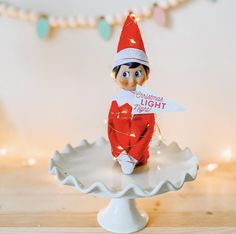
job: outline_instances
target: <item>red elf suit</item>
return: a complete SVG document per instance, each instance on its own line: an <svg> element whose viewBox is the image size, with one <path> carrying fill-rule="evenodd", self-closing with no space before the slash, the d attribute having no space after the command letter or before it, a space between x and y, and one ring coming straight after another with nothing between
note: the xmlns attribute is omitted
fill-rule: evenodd
<svg viewBox="0 0 236 234"><path fill-rule="evenodd" d="M118 94L114 96L111 105L109 113L108 122L108 134L111 145L113 157L117 157L124 151L138 161L138 164L142 165L146 163L149 157L149 144L152 138L154 130L155 123L155 119L154 114L138 114L132 115L132 100L134 97L133 91L121 90Z"/></svg>
<svg viewBox="0 0 236 234"><path fill-rule="evenodd" d="M146 163L149 157L149 144L152 138L154 132L155 120L154 114L136 114L132 115L132 102L136 91L131 91L122 89L119 93L113 96L108 118L108 135L111 145L112 153L115 158L124 153L137 160L137 164L142 165ZM133 14L129 14L125 22L121 35L113 68L127 63L134 62L149 67L148 59L144 47L140 32L135 18Z"/></svg>

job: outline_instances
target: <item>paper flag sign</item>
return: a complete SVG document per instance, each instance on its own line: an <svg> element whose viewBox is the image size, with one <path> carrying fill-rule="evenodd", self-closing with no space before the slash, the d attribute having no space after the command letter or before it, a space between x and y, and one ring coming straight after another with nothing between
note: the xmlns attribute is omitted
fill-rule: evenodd
<svg viewBox="0 0 236 234"><path fill-rule="evenodd" d="M137 87L132 107L132 114L147 114L151 113L172 112L177 112L186 111L186 109L185 108L170 100L164 97L156 95L149 90L141 86L137 85Z"/></svg>

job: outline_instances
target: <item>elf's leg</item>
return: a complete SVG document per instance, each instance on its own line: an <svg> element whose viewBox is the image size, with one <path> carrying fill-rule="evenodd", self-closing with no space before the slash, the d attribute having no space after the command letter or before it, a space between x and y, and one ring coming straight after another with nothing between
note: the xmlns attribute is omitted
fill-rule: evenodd
<svg viewBox="0 0 236 234"><path fill-rule="evenodd" d="M144 150L146 151L142 152L142 156L140 160L138 161L137 166L141 166L146 164L148 160L149 156L149 151L148 150Z"/></svg>

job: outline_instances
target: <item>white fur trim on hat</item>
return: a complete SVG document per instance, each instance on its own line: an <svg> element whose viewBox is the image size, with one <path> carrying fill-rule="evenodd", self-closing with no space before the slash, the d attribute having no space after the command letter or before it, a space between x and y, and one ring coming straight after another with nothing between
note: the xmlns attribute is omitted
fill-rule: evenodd
<svg viewBox="0 0 236 234"><path fill-rule="evenodd" d="M120 51L116 54L114 63L113 68L120 65L131 62L136 62L145 65L149 67L149 64L147 56L145 52L139 49L133 48L128 48Z"/></svg>

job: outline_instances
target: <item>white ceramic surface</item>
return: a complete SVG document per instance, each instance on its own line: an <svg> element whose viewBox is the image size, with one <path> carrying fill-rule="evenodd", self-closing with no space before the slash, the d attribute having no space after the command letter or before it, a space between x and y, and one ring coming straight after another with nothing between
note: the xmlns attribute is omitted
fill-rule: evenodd
<svg viewBox="0 0 236 234"><path fill-rule="evenodd" d="M120 198L116 199L112 198L110 202L107 207L98 212L97 219L98 223L105 229L111 232L120 233L130 233L135 232L145 227L148 222L148 215L143 211L138 210L135 203L135 199L125 199Z"/></svg>
<svg viewBox="0 0 236 234"><path fill-rule="evenodd" d="M88 193L99 196L114 198L125 198L150 197L155 195L173 190L178 190L183 186L184 182L192 180L196 177L198 165L198 160L188 148L181 150L176 143L172 143L168 146L161 142L153 143L150 148L151 155L147 165L135 168L133 175L124 175L121 170L119 164L112 157L110 149L110 144L104 138L100 138L94 143L90 144L84 139L79 146L74 148L67 144L61 154L57 150L51 160L50 172L55 175L60 183L73 186L83 193Z"/></svg>
<svg viewBox="0 0 236 234"><path fill-rule="evenodd" d="M154 140L150 146L150 157L147 165L138 167L134 171L132 175L124 175L118 163L113 158L111 154L110 145L104 138L100 138L95 142L90 144L84 139L79 146L73 148L71 145L66 145L64 149L61 153L56 151L51 161L50 168L50 172L57 177L58 181L62 184L73 186L82 193L92 194L98 196L108 197L112 198L110 204L104 209L99 212L97 218L99 224L108 231L119 233L129 233L137 231L141 229L147 224L148 216L143 212L138 211L136 207L134 198L145 197L149 197L166 192L180 189L183 185L185 181L190 181L196 178L198 167L198 160L188 148L181 150L175 142L168 145Z"/></svg>

